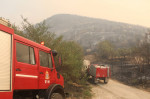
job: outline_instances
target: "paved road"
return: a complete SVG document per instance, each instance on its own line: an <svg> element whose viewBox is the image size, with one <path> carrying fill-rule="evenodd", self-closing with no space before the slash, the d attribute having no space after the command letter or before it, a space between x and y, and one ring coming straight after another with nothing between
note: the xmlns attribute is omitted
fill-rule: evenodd
<svg viewBox="0 0 150 99"><path fill-rule="evenodd" d="M91 99L150 99L150 92L148 92L132 87L125 85L113 80L109 80L108 84L105 84L101 83L97 85L92 85L92 90L94 94L93 98Z"/></svg>

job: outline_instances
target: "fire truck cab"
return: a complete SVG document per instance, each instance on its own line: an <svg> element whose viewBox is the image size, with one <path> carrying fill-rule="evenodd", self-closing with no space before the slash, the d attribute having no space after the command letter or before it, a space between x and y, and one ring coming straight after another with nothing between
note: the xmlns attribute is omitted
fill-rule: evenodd
<svg viewBox="0 0 150 99"><path fill-rule="evenodd" d="M22 37L15 34L13 29L8 26L10 26L9 22L5 20L2 18L0 18L0 99L24 99L24 97L32 97L32 99L63 99L65 98L64 91L64 80L62 76L57 72L55 66L54 57L57 53L53 54L53 52L51 49L27 39Z"/></svg>

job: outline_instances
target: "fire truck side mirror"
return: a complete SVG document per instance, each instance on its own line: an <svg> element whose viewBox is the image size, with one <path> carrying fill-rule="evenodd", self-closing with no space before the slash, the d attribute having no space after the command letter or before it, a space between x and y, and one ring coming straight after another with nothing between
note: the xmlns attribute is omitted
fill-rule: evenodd
<svg viewBox="0 0 150 99"><path fill-rule="evenodd" d="M57 58L57 62L56 69L58 72L61 70L62 66L62 56L60 54Z"/></svg>
<svg viewBox="0 0 150 99"><path fill-rule="evenodd" d="M52 52L53 56L57 56L57 51L56 50L52 50Z"/></svg>

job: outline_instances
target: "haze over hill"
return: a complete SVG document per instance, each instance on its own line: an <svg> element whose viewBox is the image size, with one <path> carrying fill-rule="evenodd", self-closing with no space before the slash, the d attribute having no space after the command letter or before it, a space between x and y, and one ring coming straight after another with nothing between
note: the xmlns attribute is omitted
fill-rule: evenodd
<svg viewBox="0 0 150 99"><path fill-rule="evenodd" d="M113 43L116 47L129 47L135 45L137 42L138 41L143 39L146 32L147 32L147 28L142 26L128 24L126 23L115 22L107 20L102 19L90 18L81 16L65 14L58 14L46 19L45 21L51 31L56 33L56 35L62 35L64 36L64 40L72 40L76 41L81 44L84 48L91 48L97 44L99 42L104 40L108 40Z"/></svg>

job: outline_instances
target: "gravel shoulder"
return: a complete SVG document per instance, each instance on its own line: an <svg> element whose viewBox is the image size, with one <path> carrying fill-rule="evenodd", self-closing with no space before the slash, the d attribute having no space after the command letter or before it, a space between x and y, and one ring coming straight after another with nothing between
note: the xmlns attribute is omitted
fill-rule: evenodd
<svg viewBox="0 0 150 99"><path fill-rule="evenodd" d="M150 99L150 92L145 91L129 86L123 84L114 80L112 80L110 79L108 83L109 84L105 84L102 82L98 83L100 84L95 85L91 85L92 87L93 96L92 99Z"/></svg>

